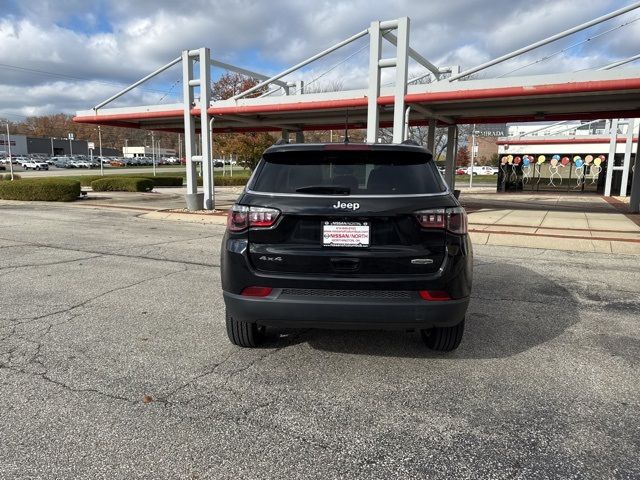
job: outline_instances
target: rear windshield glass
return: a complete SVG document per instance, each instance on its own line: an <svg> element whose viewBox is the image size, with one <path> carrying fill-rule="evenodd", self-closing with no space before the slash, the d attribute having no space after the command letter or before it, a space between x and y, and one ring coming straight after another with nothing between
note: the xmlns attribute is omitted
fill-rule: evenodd
<svg viewBox="0 0 640 480"><path fill-rule="evenodd" d="M446 184L428 155L415 152L364 151L324 152L310 152L296 152L277 153L265 156L258 168L251 189L260 192L312 194L361 195L404 195L438 193L446 191Z"/></svg>

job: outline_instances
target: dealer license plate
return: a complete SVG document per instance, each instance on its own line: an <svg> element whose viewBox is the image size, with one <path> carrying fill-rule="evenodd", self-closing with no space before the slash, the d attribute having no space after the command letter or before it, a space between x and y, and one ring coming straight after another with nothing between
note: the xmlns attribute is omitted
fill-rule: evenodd
<svg viewBox="0 0 640 480"><path fill-rule="evenodd" d="M370 244L370 225L366 222L333 222L325 221L322 226L322 230L323 246L332 247L368 247Z"/></svg>

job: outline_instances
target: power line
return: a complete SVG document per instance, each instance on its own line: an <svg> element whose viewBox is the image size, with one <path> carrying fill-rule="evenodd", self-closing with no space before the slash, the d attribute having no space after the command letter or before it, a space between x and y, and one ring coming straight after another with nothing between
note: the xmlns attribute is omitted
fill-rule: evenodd
<svg viewBox="0 0 640 480"><path fill-rule="evenodd" d="M342 64L346 62L365 49L369 47L369 43L367 43L361 47L361 48L354 52L335 64L330 67L322 73L305 84L302 88L303 89L307 87L329 73L336 68ZM264 96L268 96L278 91L284 87L280 86L273 90L267 92ZM300 93L301 89L294 90L294 94Z"/></svg>
<svg viewBox="0 0 640 480"><path fill-rule="evenodd" d="M564 48L546 56L540 58L532 62L522 66L516 68L510 71L503 74L497 76L496 78L501 78L511 74L515 72L528 67L545 61L551 58L567 51L571 49L614 31L629 25L639 20L640 20L640 17L636 17L636 18L605 31L587 38L587 39L581 41Z"/></svg>
<svg viewBox="0 0 640 480"><path fill-rule="evenodd" d="M88 81L100 84L120 87L127 84L123 82L112 82L74 76L41 70L24 67L22 67L15 65L0 63L0 68L21 71L38 74L74 80ZM142 87L141 90L156 93L170 93L165 90L155 89L146 87Z"/></svg>

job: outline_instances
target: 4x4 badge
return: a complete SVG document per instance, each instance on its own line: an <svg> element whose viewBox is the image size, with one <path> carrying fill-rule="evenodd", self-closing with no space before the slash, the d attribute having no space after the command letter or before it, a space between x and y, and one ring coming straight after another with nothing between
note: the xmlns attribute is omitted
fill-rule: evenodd
<svg viewBox="0 0 640 480"><path fill-rule="evenodd" d="M361 207L359 203L353 203L349 202L349 203L337 201L337 203L332 207L335 209L346 209L357 210Z"/></svg>

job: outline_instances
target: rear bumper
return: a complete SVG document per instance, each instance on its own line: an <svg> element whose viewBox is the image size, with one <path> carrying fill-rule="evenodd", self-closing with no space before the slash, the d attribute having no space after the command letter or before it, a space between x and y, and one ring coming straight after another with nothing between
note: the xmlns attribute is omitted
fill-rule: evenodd
<svg viewBox="0 0 640 480"><path fill-rule="evenodd" d="M422 329L438 326L451 326L459 323L464 318L469 302L469 298L444 301L424 301L415 292L415 298L400 299L376 298L341 298L315 295L311 297L287 295L283 294L283 289L276 289L266 298L247 297L223 291L227 312L236 319L274 327L348 329Z"/></svg>

